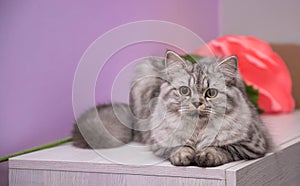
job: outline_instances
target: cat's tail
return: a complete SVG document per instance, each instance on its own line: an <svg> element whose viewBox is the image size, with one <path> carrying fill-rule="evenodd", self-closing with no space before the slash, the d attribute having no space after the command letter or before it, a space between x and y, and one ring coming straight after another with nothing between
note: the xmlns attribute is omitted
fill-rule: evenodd
<svg viewBox="0 0 300 186"><path fill-rule="evenodd" d="M85 112L77 119L72 132L73 141L73 145L82 148L93 148L97 149L102 148L111 148L120 146L128 143L133 140L133 129L134 119L131 113L128 105L121 103L116 104L105 104L99 105L95 108L90 109Z"/></svg>

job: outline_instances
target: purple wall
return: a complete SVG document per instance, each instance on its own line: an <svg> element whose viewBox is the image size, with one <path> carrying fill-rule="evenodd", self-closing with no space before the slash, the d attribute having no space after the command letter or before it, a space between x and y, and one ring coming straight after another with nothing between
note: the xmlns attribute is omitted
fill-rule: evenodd
<svg viewBox="0 0 300 186"><path fill-rule="evenodd" d="M218 36L219 32L218 21L218 0L172 1L174 0L161 1L157 0L145 1L134 0L130 2L124 1L117 2L109 1L90 1L86 4L81 1L61 1L57 0L47 1L30 0L24 1L1 0L0 5L0 81L1 88L0 95L0 156L12 153L46 143L69 136L74 118L72 108L72 83L75 70L84 51L94 40L107 31L115 27L128 22L149 19L163 20L173 22L185 26L207 41ZM0 185L7 185L7 163L0 163ZM142 54L155 55L162 55L161 51L149 51L144 46ZM121 53L127 59L126 53ZM102 100L97 96L98 101Z"/></svg>

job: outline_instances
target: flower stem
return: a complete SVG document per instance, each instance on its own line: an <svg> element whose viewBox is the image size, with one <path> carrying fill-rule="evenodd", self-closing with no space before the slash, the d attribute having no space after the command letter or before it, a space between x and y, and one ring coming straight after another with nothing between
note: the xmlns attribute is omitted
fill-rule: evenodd
<svg viewBox="0 0 300 186"><path fill-rule="evenodd" d="M33 148L22 151L12 154L2 157L0 157L0 163L6 161L10 158L21 155L36 151L44 149L49 148L56 146L72 141L72 138L70 137L63 139L47 144Z"/></svg>

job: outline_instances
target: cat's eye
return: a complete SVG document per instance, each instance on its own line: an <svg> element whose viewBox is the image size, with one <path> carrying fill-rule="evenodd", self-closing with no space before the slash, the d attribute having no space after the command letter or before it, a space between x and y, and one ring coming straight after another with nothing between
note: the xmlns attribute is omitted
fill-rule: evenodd
<svg viewBox="0 0 300 186"><path fill-rule="evenodd" d="M213 98L217 96L218 92L218 90L214 88L208 88L205 93L205 97L209 98Z"/></svg>
<svg viewBox="0 0 300 186"><path fill-rule="evenodd" d="M181 86L179 89L180 94L184 96L189 96L191 93L191 91L189 87L185 86Z"/></svg>

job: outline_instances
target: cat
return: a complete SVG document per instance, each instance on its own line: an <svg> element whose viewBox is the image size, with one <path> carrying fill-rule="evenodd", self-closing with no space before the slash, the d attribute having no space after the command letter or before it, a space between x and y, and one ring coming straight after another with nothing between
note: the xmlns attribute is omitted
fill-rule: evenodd
<svg viewBox="0 0 300 186"><path fill-rule="evenodd" d="M205 58L198 60L194 64L185 60L173 51L167 51L165 58L150 58L136 67L136 72L131 84L129 108L123 105L123 114L117 115L125 115L126 121L130 125L126 130L116 118L112 121L108 118L102 121L104 128L108 127L111 134L115 133L112 142L108 141L106 136L100 133L101 129L92 131L99 131L99 134L83 136L89 138L94 144L89 146L101 148L114 147L132 141L141 142L149 145L154 154L160 157L167 158L175 166L185 166L195 164L202 167L209 167L218 166L233 161L245 159L253 159L261 157L271 150L272 142L262 122L256 109L247 97L244 84L238 70L237 58L232 56L219 61L214 58ZM101 114L105 110L99 105L93 116L89 116L90 111L82 115L77 122L85 126L88 120L94 120L93 117L97 117L97 113ZM75 124L73 132L74 145L87 147L83 138ZM106 105L105 109L112 111L113 105ZM115 104L116 109L121 105ZM94 126L100 124L95 121Z"/></svg>

